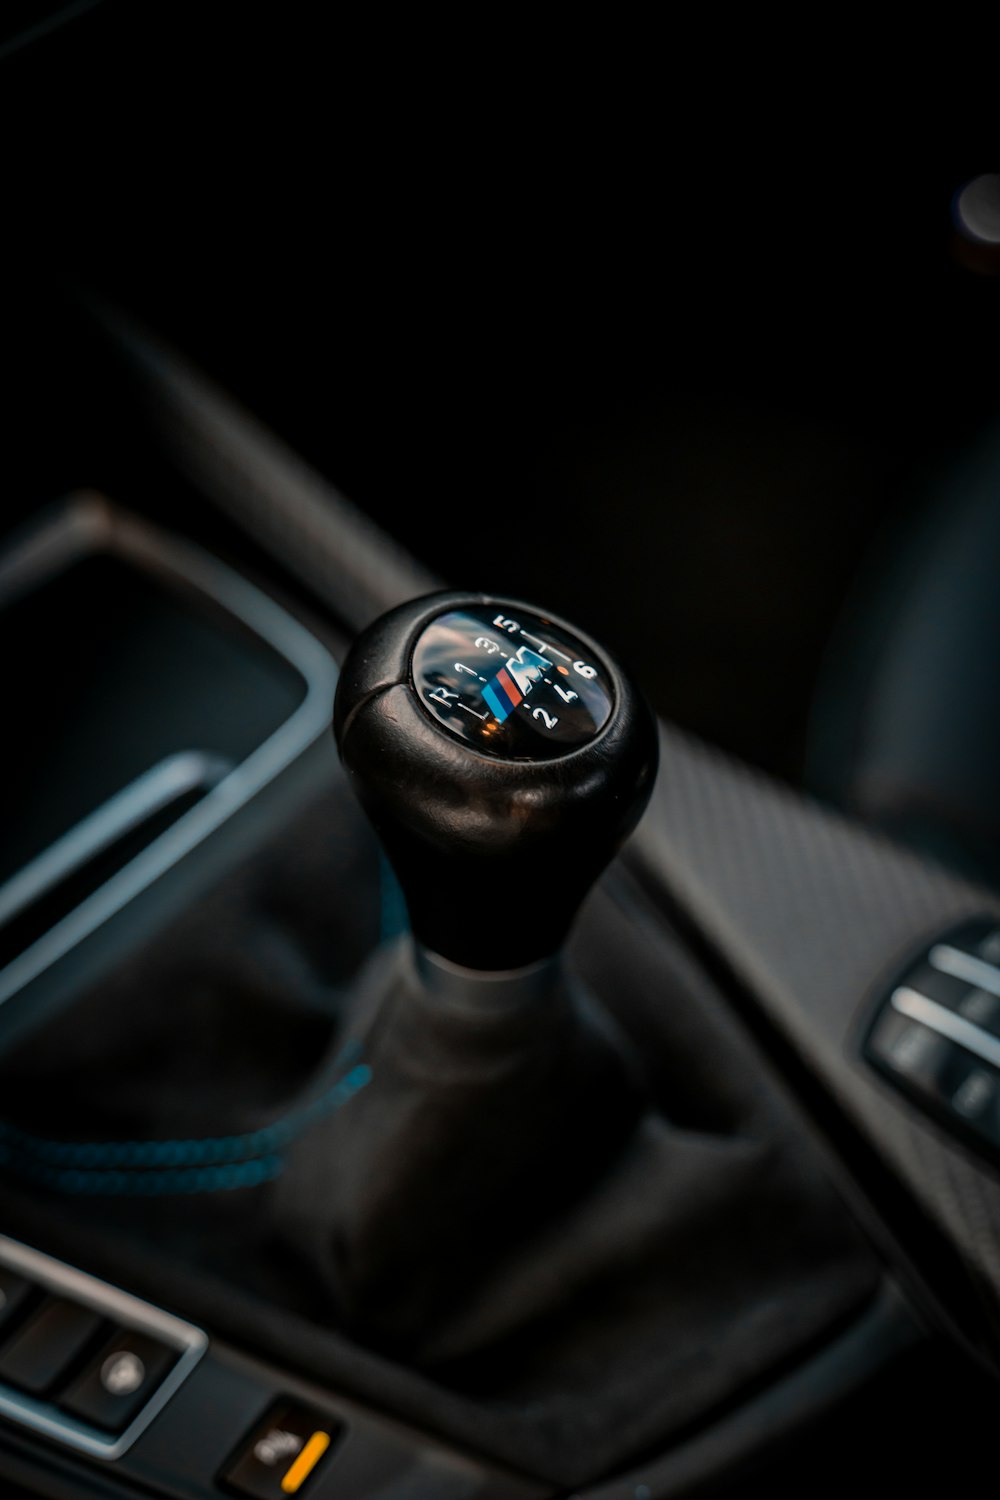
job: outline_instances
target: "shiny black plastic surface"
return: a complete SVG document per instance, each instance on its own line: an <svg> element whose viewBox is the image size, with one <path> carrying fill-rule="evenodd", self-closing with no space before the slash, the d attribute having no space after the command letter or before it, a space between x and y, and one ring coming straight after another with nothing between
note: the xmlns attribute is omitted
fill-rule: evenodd
<svg viewBox="0 0 1000 1500"><path fill-rule="evenodd" d="M503 610L481 607L443 612L424 629L414 648L410 674L422 706L453 734L485 753L506 759L549 760L588 743L603 727L612 713L613 699L609 670L580 639L546 617L520 609L510 615Z"/></svg>
<svg viewBox="0 0 1000 1500"><path fill-rule="evenodd" d="M220 1476L220 1485L234 1494L252 1500L282 1500L282 1496L313 1488L312 1482L326 1467L344 1430L344 1424L333 1420L329 1415L298 1402L282 1401L273 1407L249 1434L241 1451Z"/></svg>
<svg viewBox="0 0 1000 1500"><path fill-rule="evenodd" d="M17 1319L26 1309L32 1297L38 1295L36 1288L23 1277L0 1264L0 1335L5 1329L12 1328Z"/></svg>
<svg viewBox="0 0 1000 1500"><path fill-rule="evenodd" d="M151 1397L167 1373L177 1362L179 1351L141 1332L130 1328L119 1328L93 1357L59 1401L61 1408L85 1423L111 1433L121 1433Z"/></svg>
<svg viewBox="0 0 1000 1500"><path fill-rule="evenodd" d="M45 1298L37 1311L5 1345L0 1355L0 1380L32 1395L42 1395L63 1375L103 1326L101 1315L69 1299L49 1296Z"/></svg>

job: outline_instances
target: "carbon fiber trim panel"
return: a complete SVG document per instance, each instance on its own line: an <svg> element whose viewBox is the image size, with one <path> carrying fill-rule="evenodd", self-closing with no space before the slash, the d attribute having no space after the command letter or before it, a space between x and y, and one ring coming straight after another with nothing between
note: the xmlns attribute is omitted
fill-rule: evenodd
<svg viewBox="0 0 1000 1500"><path fill-rule="evenodd" d="M887 1166L903 1180L928 1218L958 1246L974 1293L985 1288L984 1323L1000 1295L1000 1180L876 1075L860 1055L860 1032L875 997L931 938L975 915L1000 916L1000 900L668 727L661 730L662 770L652 803L635 838L633 853L645 877L690 920L805 1065ZM920 1246L904 1247L919 1265Z"/></svg>

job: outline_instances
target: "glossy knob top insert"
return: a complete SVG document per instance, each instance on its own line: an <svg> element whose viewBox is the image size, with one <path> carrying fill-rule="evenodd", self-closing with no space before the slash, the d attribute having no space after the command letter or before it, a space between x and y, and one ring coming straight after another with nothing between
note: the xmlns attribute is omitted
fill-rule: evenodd
<svg viewBox="0 0 1000 1500"><path fill-rule="evenodd" d="M593 648L547 617L520 608L511 613L489 607L468 607L439 614L421 631L414 648L410 674L422 706L453 734L483 753L509 760L550 760L589 743L608 721L614 704L610 672Z"/></svg>

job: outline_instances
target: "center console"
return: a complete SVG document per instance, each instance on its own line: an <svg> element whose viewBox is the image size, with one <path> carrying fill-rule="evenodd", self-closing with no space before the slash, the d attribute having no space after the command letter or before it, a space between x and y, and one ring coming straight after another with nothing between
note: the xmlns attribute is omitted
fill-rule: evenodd
<svg viewBox="0 0 1000 1500"><path fill-rule="evenodd" d="M908 1303L870 1245L886 1243L890 1211L816 1101L836 1087L801 1087L788 1035L799 1025L822 1078L844 1085L838 1101L867 1149L882 1102L850 1037L872 995L939 919L954 925L981 898L944 880L910 901L909 870L857 833L655 724L602 646L573 626L486 594L428 595L436 582L182 359L121 318L98 313L115 392L141 434L141 463L93 490L49 495L0 545L0 609L17 731L9 738L0 861L0 1477L42 1494L664 1498L722 1484L794 1427L819 1419L922 1337ZM929 1266L907 1266L907 1294L964 1337L968 1309L943 1304ZM884 895L881 923L847 898L857 869ZM827 996L821 1023L801 1022L801 1006Z"/></svg>

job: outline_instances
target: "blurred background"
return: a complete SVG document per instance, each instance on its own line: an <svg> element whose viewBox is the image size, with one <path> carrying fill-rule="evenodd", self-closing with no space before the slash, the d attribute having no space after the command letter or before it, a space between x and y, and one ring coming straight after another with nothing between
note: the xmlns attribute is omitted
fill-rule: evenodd
<svg viewBox="0 0 1000 1500"><path fill-rule="evenodd" d="M260 9L104 1L74 6L66 23L42 36L51 6L9 6L5 15L10 287L41 382L73 379L38 356L56 287L85 286L138 315L264 419L338 487L448 581L539 599L615 644L645 682L662 713L776 774L849 800L841 767L856 751L860 666L875 648L857 625L926 516L942 504L958 466L983 449L996 418L1000 280L989 240L956 230L955 194L991 166L977 159L936 161L898 137L888 151L820 152L790 113L770 140L746 94L712 73L711 54L664 48L639 30L610 37L598 22L546 36L528 19L485 20L479 30L444 20L328 14L298 3Z"/></svg>

